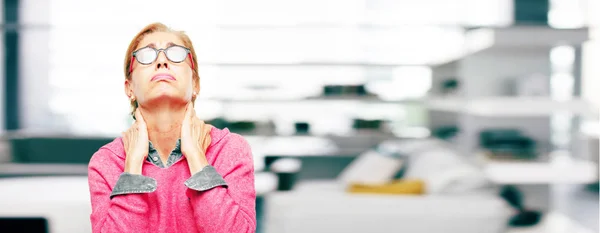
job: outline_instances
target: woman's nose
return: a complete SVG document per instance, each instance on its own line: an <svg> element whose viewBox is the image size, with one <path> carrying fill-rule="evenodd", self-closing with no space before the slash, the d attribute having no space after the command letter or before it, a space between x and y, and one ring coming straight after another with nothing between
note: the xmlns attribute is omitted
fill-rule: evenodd
<svg viewBox="0 0 600 233"><path fill-rule="evenodd" d="M157 70L161 68L163 68L168 69L169 67L167 62L157 62L156 68Z"/></svg>
<svg viewBox="0 0 600 233"><path fill-rule="evenodd" d="M164 68L168 69L169 68L168 63L168 59L167 59L165 54L162 50L160 53L159 51L158 57L156 63L156 69Z"/></svg>

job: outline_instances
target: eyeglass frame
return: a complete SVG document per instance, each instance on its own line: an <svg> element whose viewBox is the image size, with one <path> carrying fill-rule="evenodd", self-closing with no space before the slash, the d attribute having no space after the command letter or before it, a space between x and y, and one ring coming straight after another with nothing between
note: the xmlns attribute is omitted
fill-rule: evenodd
<svg viewBox="0 0 600 233"><path fill-rule="evenodd" d="M158 58L160 54L160 52L163 52L168 60L175 63L180 63L185 61L185 59L179 62L173 61L172 61L166 53L165 50L169 49L173 47L178 47L182 48L187 52L186 56L190 56L189 57L191 61L191 66L192 70L194 68L193 59L191 52L191 49L188 48L180 45L171 45L165 48L157 49L153 47L149 46L146 46L138 49L132 52L132 58L129 66L130 68L128 73L132 73L133 69L133 61L137 61L139 63L143 65L149 65L155 62ZM143 49L147 49L145 48L150 48L154 50L156 52L156 56L155 58L152 62L145 64L140 62L137 58L136 53Z"/></svg>

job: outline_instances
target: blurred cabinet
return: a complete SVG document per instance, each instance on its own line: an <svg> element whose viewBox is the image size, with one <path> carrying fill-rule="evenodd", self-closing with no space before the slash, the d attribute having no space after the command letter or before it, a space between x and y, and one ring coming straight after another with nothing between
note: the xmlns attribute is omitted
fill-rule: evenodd
<svg viewBox="0 0 600 233"><path fill-rule="evenodd" d="M114 138L92 137L81 137L49 136L43 137L35 136L27 137L11 137L7 139L11 150L11 161L18 163L31 163L62 164L88 164L93 154L102 146L114 140Z"/></svg>
<svg viewBox="0 0 600 233"><path fill-rule="evenodd" d="M482 131L493 129L519 130L526 137L535 141L537 156L535 165L525 161L509 161L499 164L492 161L484 161L483 166L490 168L495 180L507 183L586 183L597 175L597 164L591 164L589 160L578 155L576 139L579 122L587 118L598 118L598 110L586 100L580 97L581 76L581 44L589 39L587 29L558 30L545 26L529 26L490 29L487 35L492 42L486 48L457 60L433 68L434 87L427 99L426 104L432 117L429 123L433 130L455 126L459 131L453 140L466 156L478 155L481 150L479 143ZM576 171L586 171L585 177L555 176L563 171L555 167L558 163ZM443 91L449 77L454 77L460 85L450 93ZM549 153L557 149L566 149L570 152L567 157L562 156L554 157ZM524 171L518 176L509 173L517 170ZM504 172L496 172L497 165L501 165Z"/></svg>

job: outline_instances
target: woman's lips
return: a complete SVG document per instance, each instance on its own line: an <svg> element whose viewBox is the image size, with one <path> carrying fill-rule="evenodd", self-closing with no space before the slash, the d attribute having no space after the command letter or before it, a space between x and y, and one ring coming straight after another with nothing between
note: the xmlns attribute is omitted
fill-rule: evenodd
<svg viewBox="0 0 600 233"><path fill-rule="evenodd" d="M155 81L168 80L174 81L176 80L172 75L168 74L157 74L152 77L151 81Z"/></svg>

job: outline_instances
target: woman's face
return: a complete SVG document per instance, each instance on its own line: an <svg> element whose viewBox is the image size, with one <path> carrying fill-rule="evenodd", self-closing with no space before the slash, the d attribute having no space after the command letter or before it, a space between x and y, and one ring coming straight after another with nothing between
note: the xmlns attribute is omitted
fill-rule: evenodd
<svg viewBox="0 0 600 233"><path fill-rule="evenodd" d="M164 51L158 53L158 57L151 64L143 64L134 59L132 63L132 69L131 80L126 80L125 87L127 95L133 94L139 105L143 105L158 101L166 100L184 103L191 101L193 93L199 91L199 86L193 80L193 71L191 67L191 62L187 53L185 60L179 63L169 60ZM183 41L175 34L167 32L155 32L145 36L141 41L135 51L145 47L149 47L157 49L165 49L174 45L184 46Z"/></svg>

